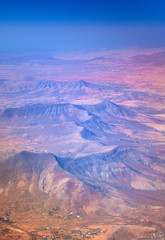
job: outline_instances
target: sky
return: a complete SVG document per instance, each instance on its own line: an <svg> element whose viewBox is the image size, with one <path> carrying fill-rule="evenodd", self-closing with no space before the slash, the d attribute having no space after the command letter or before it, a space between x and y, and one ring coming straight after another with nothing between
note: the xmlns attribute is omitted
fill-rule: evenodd
<svg viewBox="0 0 165 240"><path fill-rule="evenodd" d="M77 0L13 0L0 0L0 51L55 51L105 48L109 49L113 49L133 47L137 46L145 48L165 48L165 0Z"/></svg>

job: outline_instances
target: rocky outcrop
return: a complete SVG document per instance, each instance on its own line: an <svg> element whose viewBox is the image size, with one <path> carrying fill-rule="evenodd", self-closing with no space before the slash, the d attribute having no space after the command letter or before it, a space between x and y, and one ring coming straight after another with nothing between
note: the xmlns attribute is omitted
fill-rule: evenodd
<svg viewBox="0 0 165 240"><path fill-rule="evenodd" d="M165 179L162 172L155 171L152 166L156 164L160 166L162 163L160 159L151 157L138 150L132 148L118 147L107 153L95 154L73 159L74 158L62 158L56 157L57 160L62 168L67 171L74 175L83 182L93 187L94 188L98 189L102 192L108 191L109 188L115 188L127 191L132 189L136 189L149 191L160 190L165 190Z"/></svg>

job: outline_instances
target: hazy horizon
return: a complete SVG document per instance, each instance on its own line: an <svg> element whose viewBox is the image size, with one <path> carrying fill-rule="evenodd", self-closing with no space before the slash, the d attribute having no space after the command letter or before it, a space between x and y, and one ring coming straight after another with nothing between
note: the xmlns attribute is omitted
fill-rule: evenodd
<svg viewBox="0 0 165 240"><path fill-rule="evenodd" d="M132 1L128 0L124 1L118 0L119 1L96 0L78 2L74 0L68 2L67 0L59 1L28 1L28 3L17 0L13 2L8 0L1 3L0 16L0 51L48 51L59 51L90 50L100 49L104 48L109 49L116 49L134 47L136 46L144 48L165 48L165 3L161 0L157 2L152 0L148 1Z"/></svg>

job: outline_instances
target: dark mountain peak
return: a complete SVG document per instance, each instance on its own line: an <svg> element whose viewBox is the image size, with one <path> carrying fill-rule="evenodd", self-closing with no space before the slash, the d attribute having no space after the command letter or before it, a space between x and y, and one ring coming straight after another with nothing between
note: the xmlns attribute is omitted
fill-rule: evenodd
<svg viewBox="0 0 165 240"><path fill-rule="evenodd" d="M52 80L43 80L39 81L39 82L36 87L38 90L38 88L41 89L56 89L60 87L63 87L65 84L65 82L56 81Z"/></svg>
<svg viewBox="0 0 165 240"><path fill-rule="evenodd" d="M44 169L50 161L51 160L53 159L54 160L53 156L49 153L36 153L27 151L23 151L17 154L16 154L8 160L10 163L10 159L13 162L15 167L22 166L24 166L26 170L30 170L32 172L34 170L40 171Z"/></svg>
<svg viewBox="0 0 165 240"><path fill-rule="evenodd" d="M96 104L99 105L112 106L118 106L118 105L112 102L108 99L103 100L101 103Z"/></svg>
<svg viewBox="0 0 165 240"><path fill-rule="evenodd" d="M29 180L32 176L33 172L37 173L35 174L40 174L48 165L51 161L55 161L55 160L51 154L39 153L34 153L25 151L19 152L21 153L16 154L0 164L0 185L3 186L7 185L8 181L18 182L18 179L22 179L27 175Z"/></svg>
<svg viewBox="0 0 165 240"><path fill-rule="evenodd" d="M28 159L29 160L32 158L36 158L34 157L38 158L42 156L48 156L52 154L48 153L37 153L24 150L25 151L22 151L16 154L12 157L9 159L17 160L15 159L19 159L23 160L23 161Z"/></svg>
<svg viewBox="0 0 165 240"><path fill-rule="evenodd" d="M135 113L130 109L124 106L118 105L112 102L108 99L104 100L100 103L93 105L85 105L84 108L91 114L93 114L97 116L101 114L105 114L112 115L118 117L126 117L133 118L135 117Z"/></svg>
<svg viewBox="0 0 165 240"><path fill-rule="evenodd" d="M79 83L81 86L90 87L92 86L92 83L82 80L79 80Z"/></svg>
<svg viewBox="0 0 165 240"><path fill-rule="evenodd" d="M147 167L151 167L153 162L153 158L143 152L138 150L138 149L130 147L120 147L122 146L118 147L109 152L108 151L108 155L112 160L115 159L115 161L121 162L125 164L130 166L134 166L135 168L140 165L142 170L143 166ZM158 160L159 159L155 160L158 161Z"/></svg>
<svg viewBox="0 0 165 240"><path fill-rule="evenodd" d="M71 89L76 90L81 90L81 88L86 87L88 87L88 83L82 80L78 80L80 81L76 81L68 83L68 87Z"/></svg>
<svg viewBox="0 0 165 240"><path fill-rule="evenodd" d="M89 83L83 80L79 80L79 82L78 80L79 84L84 84L84 85Z"/></svg>
<svg viewBox="0 0 165 240"><path fill-rule="evenodd" d="M25 150L21 152L14 155L14 159L22 158L23 159L30 158L30 157L35 155L36 157L37 154L32 152L26 151Z"/></svg>
<svg viewBox="0 0 165 240"><path fill-rule="evenodd" d="M97 88L104 87L102 85L95 83L88 82L83 80L79 80L78 82L80 86L90 88Z"/></svg>
<svg viewBox="0 0 165 240"><path fill-rule="evenodd" d="M37 84L36 88L42 88L40 89L50 88L54 87L54 85L52 81L48 80L42 80Z"/></svg>
<svg viewBox="0 0 165 240"><path fill-rule="evenodd" d="M130 155L133 155L138 158L139 154L144 155L143 153L138 150L134 148L128 147L124 147L118 146L120 147L117 147L107 152L105 152L97 154L93 154L79 158L79 159L83 159L87 158L88 159L92 158L96 158L100 159L104 161L113 161L113 160L115 161L120 160L118 161L122 160L120 156L124 156L122 155L124 154L130 157L132 156ZM132 160L133 162L133 159Z"/></svg>

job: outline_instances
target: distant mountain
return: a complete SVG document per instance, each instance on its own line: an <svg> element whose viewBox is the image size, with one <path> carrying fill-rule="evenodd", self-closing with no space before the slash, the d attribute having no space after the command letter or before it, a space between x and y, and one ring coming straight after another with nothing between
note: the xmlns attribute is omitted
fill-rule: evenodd
<svg viewBox="0 0 165 240"><path fill-rule="evenodd" d="M92 128L103 130L103 131L114 128L114 126L110 126L99 119L99 117L110 115L120 118L121 117L128 117L133 118L135 115L135 113L127 108L113 103L108 100L107 100L95 105L78 105L67 103L60 103L54 104L50 103L44 104L41 103L28 105L16 108L8 108L1 112L1 119L5 119L9 121L14 118L16 122L20 120L24 121L25 123L29 123L32 121L34 124L41 123L48 121L60 122L67 121L82 121L85 123L75 123L80 126L87 127L88 124L88 130L92 131ZM89 116L93 117L91 120L87 121L89 118Z"/></svg>
<svg viewBox="0 0 165 240"><path fill-rule="evenodd" d="M78 96L85 95L90 91L99 91L105 89L105 86L100 84L93 83L82 80L76 81L71 81L65 82L61 81L49 80L42 80L38 81L33 78L27 77L26 77L23 82L15 84L14 85L12 81L6 80L1 79L0 81L3 85L3 92L6 92L12 94L19 94L21 95L26 94L32 94L37 96L44 95L51 92L54 92L54 94L58 95L58 96L62 94L66 95L71 94L73 95L74 90L74 94L78 93ZM38 91L39 92L41 93L39 95Z"/></svg>
<svg viewBox="0 0 165 240"><path fill-rule="evenodd" d="M74 95L74 97L75 99L83 97L94 92L97 92L104 88L102 85L88 82L82 80L76 81L64 82L60 81L48 80L41 80L43 81L39 81L36 86L31 89L32 90L31 94L34 94L33 91L38 92L38 96L42 96L46 94L50 94L55 96L58 98L63 98L63 99L67 98L72 99Z"/></svg>
<svg viewBox="0 0 165 240"><path fill-rule="evenodd" d="M36 85L36 89L55 89L63 87L65 84L64 82L53 81L49 80L43 80L39 81L40 82Z"/></svg>
<svg viewBox="0 0 165 240"><path fill-rule="evenodd" d="M112 115L118 117L125 117L134 118L136 115L134 111L124 106L121 106L114 103L107 99L102 102L94 105L84 105L83 107L90 113L97 116L104 114Z"/></svg>
<svg viewBox="0 0 165 240"><path fill-rule="evenodd" d="M75 90L82 90L82 88L92 88L90 89L94 88L101 87L101 85L87 82L82 80L71 82L65 82L49 80L43 80L41 81L37 84L36 89L50 89L54 90L61 89L68 89L68 91Z"/></svg>
<svg viewBox="0 0 165 240"><path fill-rule="evenodd" d="M33 122L34 124L43 123L47 123L51 121L58 123L65 121L73 121L84 120L88 119L88 115L86 111L81 110L68 103L60 104L45 104L37 103L39 104L27 105L22 107L16 108L11 108L5 109L1 115L2 120L3 119L10 120L14 118L17 123L17 121L21 121L25 123L29 123Z"/></svg>
<svg viewBox="0 0 165 240"><path fill-rule="evenodd" d="M79 89L84 88L88 88L95 89L100 87L103 85L93 83L87 82L83 80L79 80L81 81L70 82L68 85L70 88L75 89L75 88Z"/></svg>

